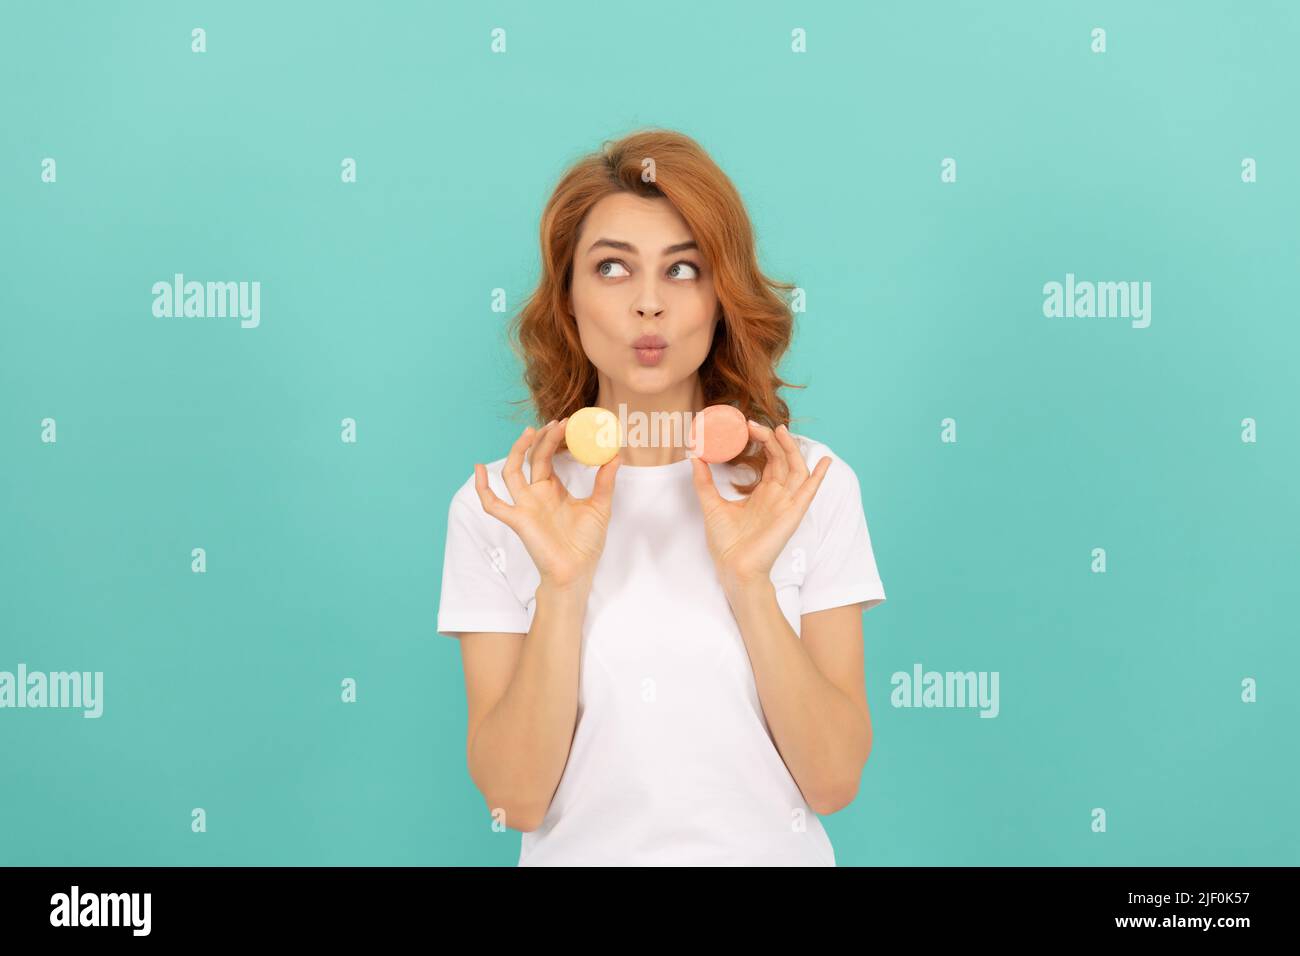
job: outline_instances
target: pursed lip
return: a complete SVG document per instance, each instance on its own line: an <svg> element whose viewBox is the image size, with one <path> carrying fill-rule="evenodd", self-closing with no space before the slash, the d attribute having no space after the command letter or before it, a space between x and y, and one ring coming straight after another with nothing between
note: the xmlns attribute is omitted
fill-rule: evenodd
<svg viewBox="0 0 1300 956"><path fill-rule="evenodd" d="M656 335L643 335L636 340L631 346L636 349L659 349L667 347L668 343L662 336Z"/></svg>

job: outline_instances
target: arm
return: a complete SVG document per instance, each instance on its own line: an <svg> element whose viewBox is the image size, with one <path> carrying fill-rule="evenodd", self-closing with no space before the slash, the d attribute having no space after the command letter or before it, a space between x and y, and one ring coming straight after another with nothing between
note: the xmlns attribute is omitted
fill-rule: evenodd
<svg viewBox="0 0 1300 956"><path fill-rule="evenodd" d="M707 467L695 466L695 485L704 515L706 533L719 577L746 645L762 707L777 748L809 804L819 814L835 812L853 800L872 740L863 673L861 602L804 614L801 623L802 640L781 612L770 576L774 561L802 519L832 465L831 457L823 457L810 474L799 448L784 425L772 429L750 421L751 436L765 445L766 461L760 480L746 500L728 501L719 495Z"/></svg>
<svg viewBox="0 0 1300 956"><path fill-rule="evenodd" d="M781 612L771 580L765 576L750 582L731 582L726 589L748 651L762 707L781 756L811 807L819 815L831 814L850 804L857 792L861 773L871 750L872 734L863 674L861 604L848 605L805 615L801 622L802 640Z"/></svg>
<svg viewBox="0 0 1300 956"><path fill-rule="evenodd" d="M527 832L540 826L565 767L576 723L581 634L589 584L566 589L543 585L537 590L534 617L528 634L484 633L464 634L461 643L469 710L466 754L469 772L492 812L503 809L507 826Z"/></svg>
<svg viewBox="0 0 1300 956"><path fill-rule="evenodd" d="M528 633L469 632L461 634L468 703L467 760L470 774L493 812L504 810L507 825L520 830L535 830L542 822L563 773L576 726L581 639L586 605L609 522L618 455L599 469L590 498L574 499L552 471L552 456L564 432L564 422L550 422L537 434L529 427L514 444L501 473L514 503L508 505L490 488L485 467L475 464L475 487L484 512L517 532L539 572L533 616ZM527 477L522 469L529 451Z"/></svg>

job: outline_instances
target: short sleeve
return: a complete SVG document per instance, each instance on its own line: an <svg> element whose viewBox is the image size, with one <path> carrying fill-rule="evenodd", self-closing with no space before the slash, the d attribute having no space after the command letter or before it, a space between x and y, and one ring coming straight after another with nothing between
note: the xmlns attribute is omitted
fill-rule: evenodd
<svg viewBox="0 0 1300 956"><path fill-rule="evenodd" d="M530 624L527 607L519 600L506 574L504 546L493 543L485 529L485 521L495 520L482 511L477 499L471 506L459 492L449 507L440 599L437 615L437 633L454 638L465 632L527 633Z"/></svg>
<svg viewBox="0 0 1300 956"><path fill-rule="evenodd" d="M853 469L842 459L832 454L832 463L813 502L815 508L819 542L808 568L800 592L800 611L804 614L849 604L863 603L863 611L885 601L885 594L877 567L862 503L859 481Z"/></svg>

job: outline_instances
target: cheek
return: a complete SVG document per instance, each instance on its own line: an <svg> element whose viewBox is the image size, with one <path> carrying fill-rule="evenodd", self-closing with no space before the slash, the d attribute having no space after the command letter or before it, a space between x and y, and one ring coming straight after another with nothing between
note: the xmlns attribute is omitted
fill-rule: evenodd
<svg viewBox="0 0 1300 956"><path fill-rule="evenodd" d="M708 351L712 343L718 321L717 314L718 306L716 300L710 296L699 297L689 305L689 312L693 317L691 322L682 330L681 339L690 343L690 351L702 358Z"/></svg>
<svg viewBox="0 0 1300 956"><path fill-rule="evenodd" d="M583 344L589 348L601 348L614 339L618 323L613 317L616 313L614 307L608 300L608 296L602 295L603 290L583 282L575 282L572 291L572 305L578 330Z"/></svg>
<svg viewBox="0 0 1300 956"><path fill-rule="evenodd" d="M613 310L601 307L598 295L595 302L589 301L583 306L575 306L577 329L582 350L588 360L598 369L607 374L613 374L622 367L629 354L624 351L625 345L623 341L625 334L619 327L619 322L611 320Z"/></svg>

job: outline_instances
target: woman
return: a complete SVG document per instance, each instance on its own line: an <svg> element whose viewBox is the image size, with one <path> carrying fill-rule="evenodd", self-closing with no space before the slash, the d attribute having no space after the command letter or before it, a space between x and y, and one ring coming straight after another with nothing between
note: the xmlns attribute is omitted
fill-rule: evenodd
<svg viewBox="0 0 1300 956"><path fill-rule="evenodd" d="M526 428L505 457L475 470L451 501L437 631L461 639L469 711L467 752L469 772L500 824L523 831L519 865L835 865L834 852L817 815L833 813L853 800L872 739L864 681L861 612L884 601L854 471L824 444L791 433L775 367L792 337L791 309L757 266L751 226L737 191L696 142L675 132L642 131L606 146L568 170L541 219L541 284L512 325L541 429ZM668 426L626 446L599 468L579 463L563 444L568 415L588 405ZM715 403L735 405L749 420L749 445L730 462L710 465L690 453L681 421Z"/></svg>

